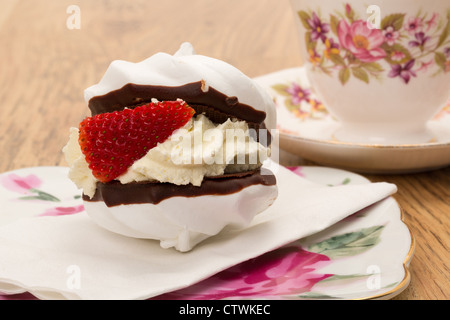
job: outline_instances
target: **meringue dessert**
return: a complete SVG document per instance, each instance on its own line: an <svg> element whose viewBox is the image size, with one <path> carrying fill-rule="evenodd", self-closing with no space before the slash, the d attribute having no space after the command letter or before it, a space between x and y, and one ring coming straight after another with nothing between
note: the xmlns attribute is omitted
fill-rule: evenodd
<svg viewBox="0 0 450 320"><path fill-rule="evenodd" d="M189 251L202 241L221 232L224 228L239 229L247 227L256 215L268 208L277 198L276 176L262 165L270 156L270 130L275 128L275 109L271 97L251 79L226 62L196 54L191 44L184 42L175 54L158 53L138 63L117 60L112 62L100 82L86 89L84 93L91 115L82 121L78 128L71 128L69 140L63 150L69 168L69 177L83 192L83 200L86 212L98 225L110 231L129 237L158 240L163 248L174 248L179 251Z"/></svg>

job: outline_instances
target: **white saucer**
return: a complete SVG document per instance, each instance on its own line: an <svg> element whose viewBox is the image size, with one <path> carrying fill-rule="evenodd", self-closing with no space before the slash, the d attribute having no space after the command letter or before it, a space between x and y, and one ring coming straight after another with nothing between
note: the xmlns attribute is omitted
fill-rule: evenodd
<svg viewBox="0 0 450 320"><path fill-rule="evenodd" d="M403 211L393 197L388 197L355 213L323 230L225 270L199 282L192 282L192 273L199 268L193 261L185 264L181 273L176 274L168 268L169 263L162 264L164 270L159 276L167 273L181 283L191 282L191 286L153 298L158 299L208 300L213 299L286 299L290 300L315 299L389 299L399 294L409 285L411 277L409 265L415 251L415 240L408 227L403 221ZM0 227L28 218L39 219L43 216L69 216L85 215L80 192L67 177L68 167L31 167L0 173ZM314 183L325 188L343 185L359 185L371 183L368 179L357 174L337 169L321 167L289 167L291 171L302 178L305 184ZM249 251L253 247L240 240L221 249L210 245L206 247L205 257L222 260L228 255L235 255L239 251ZM91 281L98 282L98 286L127 287L134 281L127 281L117 284L87 277L82 282L84 288ZM0 300L17 299L21 300L36 299L36 297L18 288L15 295L0 295ZM127 256L126 261L137 260L140 266L151 260L136 256ZM100 258L88 250L89 259L105 259L109 250L103 247L104 253ZM74 259L80 259L85 255L81 252L71 256L68 250L63 253ZM119 267L121 277L126 274L127 262ZM50 260L50 250L45 252L48 266ZM100 269L107 275L115 271ZM126 254L119 249L122 260ZM49 291L41 294L46 296L51 295ZM202 265L215 265L211 261ZM88 228L82 234L87 237ZM63 278L71 276L63 272ZM325 193L321 190L321 196L326 198ZM199 256L193 256L198 262ZM13 285L8 288L13 292ZM128 241L125 245L130 249ZM234 277L229 277L237 271Z"/></svg>
<svg viewBox="0 0 450 320"><path fill-rule="evenodd" d="M277 124L279 131L280 147L289 152L320 164L366 173L408 173L432 170L445 167L450 165L450 104L445 107L435 118L428 123L428 127L435 134L435 139L428 143L423 143L402 145L390 144L384 145L362 144L337 141L333 135L339 124L319 102L315 108L313 101L318 101L310 85L303 67L298 67L279 71L255 78L258 83L268 90L269 94L273 97L277 108ZM296 105L291 102L292 95L285 90L294 84L303 90L309 91L308 98Z"/></svg>

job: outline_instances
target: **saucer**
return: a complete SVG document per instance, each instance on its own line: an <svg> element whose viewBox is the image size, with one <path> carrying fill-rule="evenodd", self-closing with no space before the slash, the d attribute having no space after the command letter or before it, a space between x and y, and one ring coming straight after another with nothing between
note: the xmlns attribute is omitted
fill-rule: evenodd
<svg viewBox="0 0 450 320"><path fill-rule="evenodd" d="M184 262L182 272L176 275L170 269L169 251L164 254L165 263L161 265L160 277L166 273L181 283L192 283L192 285L152 298L157 300L166 299L204 300L227 299L251 300L270 299L306 300L317 299L389 299L399 294L409 285L411 278L409 267L415 248L415 238L403 220L403 211L394 198L390 196L350 215L327 228L252 259L223 270L199 282L193 282L192 273L200 267L194 261ZM80 219L85 215L80 192L67 177L68 167L26 167L0 174L0 228L26 218L39 219L45 217ZM300 177L306 185L312 184L321 188L321 196L326 198L324 190L343 185L356 186L371 183L367 178L354 173L333 168L304 166L287 168ZM234 243L224 243L225 247L205 246L203 259L224 260L228 256L253 249L240 239ZM37 298L22 288L16 288L15 294L5 295L0 293L0 300L28 300ZM111 283L90 278L82 273L86 278L82 279L83 287L90 281L98 282L98 287L116 288L133 283L133 276L127 282ZM137 260L141 267L145 262L141 255L127 258L119 269L122 278L129 260ZM103 259L109 250L97 243L103 250L103 257L95 256L89 249L86 254L91 259ZM50 264L49 251L45 251L46 263ZM106 276L113 271L102 269ZM72 275L62 272L63 279ZM120 252L120 257L125 257L127 252ZM76 261L85 256L81 252ZM82 230L85 237L89 228ZM147 248L143 250L151 257ZM128 241L124 246L130 249ZM291 180L287 188L292 188ZM39 292L39 287L31 287ZM50 291L42 294L52 295ZM11 293L14 286L10 286Z"/></svg>
<svg viewBox="0 0 450 320"><path fill-rule="evenodd" d="M427 171L442 168L450 165L450 103L445 107L427 124L430 131L434 133L435 138L428 143L406 144L370 144L343 142L335 139L333 134L339 126L339 122L329 114L326 108L317 98L308 81L304 67L298 67L282 70L255 78L258 83L265 88L273 98L277 108L277 127L279 131L279 142L280 148L308 160L324 165L364 173L393 174L409 173Z"/></svg>

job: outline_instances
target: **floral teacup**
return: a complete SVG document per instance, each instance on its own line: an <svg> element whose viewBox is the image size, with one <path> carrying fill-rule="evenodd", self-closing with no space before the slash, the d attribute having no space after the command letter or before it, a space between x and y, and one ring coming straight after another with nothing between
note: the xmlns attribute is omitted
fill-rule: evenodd
<svg viewBox="0 0 450 320"><path fill-rule="evenodd" d="M427 130L427 123L446 103L450 96L450 2L442 0L373 0L368 2L357 0L338 1L334 0L291 0L300 35L302 60L304 61L308 77L317 94L331 114L341 123L341 127L334 133L334 138L340 141L369 144L413 144L433 141L433 134Z"/></svg>

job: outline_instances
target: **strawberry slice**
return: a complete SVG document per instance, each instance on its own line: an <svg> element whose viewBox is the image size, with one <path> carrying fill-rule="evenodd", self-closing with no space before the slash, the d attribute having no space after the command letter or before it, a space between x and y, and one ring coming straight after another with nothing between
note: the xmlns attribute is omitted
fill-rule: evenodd
<svg viewBox="0 0 450 320"><path fill-rule="evenodd" d="M87 162L95 177L102 182L109 182L122 174L136 161L145 156L148 151L171 136L173 132L186 124L192 117L195 111L182 100L166 101L146 104L132 109L99 114L85 119L79 124L79 144Z"/></svg>

